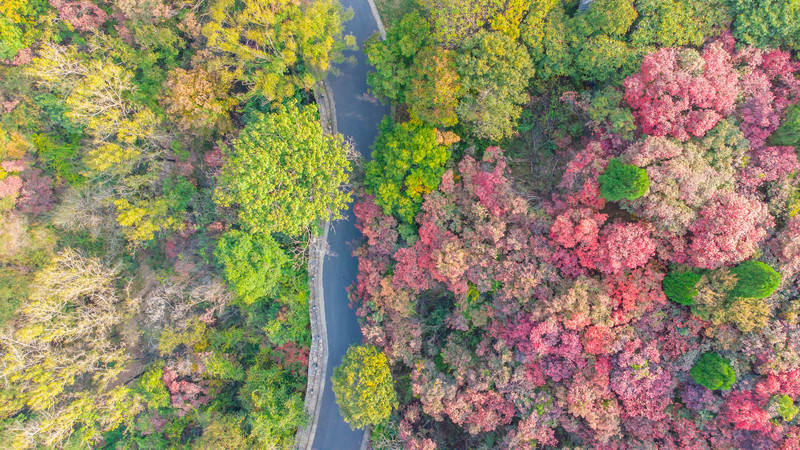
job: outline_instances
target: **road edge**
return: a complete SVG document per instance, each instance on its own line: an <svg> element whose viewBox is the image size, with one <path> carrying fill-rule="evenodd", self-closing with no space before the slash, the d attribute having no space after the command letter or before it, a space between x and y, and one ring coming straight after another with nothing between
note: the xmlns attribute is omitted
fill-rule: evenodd
<svg viewBox="0 0 800 450"><path fill-rule="evenodd" d="M305 409L309 422L306 426L298 429L295 439L295 448L301 450L311 450L314 440L319 419L327 372L328 356L328 342L323 285L323 269L324 259L328 249L327 238L330 227L330 222L326 221L319 236L312 236L309 243L308 273L309 277L309 317L312 340L309 352L307 383L305 398ZM321 126L325 134L336 134L336 125L335 106L324 81L317 83L314 87L314 93L319 112Z"/></svg>
<svg viewBox="0 0 800 450"><path fill-rule="evenodd" d="M372 14L382 39L385 40L386 36L385 29L378 10L374 0L367 0Z"/></svg>

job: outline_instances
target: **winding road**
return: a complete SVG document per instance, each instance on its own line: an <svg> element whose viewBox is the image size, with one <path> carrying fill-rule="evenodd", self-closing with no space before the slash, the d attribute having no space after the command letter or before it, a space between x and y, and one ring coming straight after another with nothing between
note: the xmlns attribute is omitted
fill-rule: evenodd
<svg viewBox="0 0 800 450"><path fill-rule="evenodd" d="M362 343L362 336L353 310L349 308L349 303L346 289L355 281L357 272L357 260L352 255L353 248L361 236L356 228L351 206L345 215L345 219L332 223L328 238L329 251L325 258L323 266L323 289L325 300L325 315L327 326L328 352L327 372L318 422L312 448L320 450L347 450L359 448L363 437L363 430L352 431L342 418L331 388L331 376L334 368L339 365L345 352L350 345ZM362 51L346 52L346 56L355 56L356 64L342 64L339 68L340 74L329 76L326 82L334 102L338 131L353 143L357 151L369 159L381 118L390 112L388 106L379 103L367 93L366 75L370 68ZM345 32L355 36L360 50L364 41L379 30L367 0L339 0L345 8L353 8L354 18L345 23Z"/></svg>

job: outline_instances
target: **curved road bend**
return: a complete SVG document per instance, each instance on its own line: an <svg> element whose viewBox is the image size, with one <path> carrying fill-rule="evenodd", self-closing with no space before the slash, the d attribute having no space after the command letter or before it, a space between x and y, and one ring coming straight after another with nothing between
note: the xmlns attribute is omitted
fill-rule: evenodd
<svg viewBox="0 0 800 450"><path fill-rule="evenodd" d="M357 272L357 260L351 254L361 235L356 228L351 206L343 220L332 223L328 238L329 252L324 261L323 270L323 287L329 351L326 379L319 419L313 443L314 450L348 450L359 449L364 431L353 431L342 419L332 391L330 379L334 368L339 365L345 352L350 345L362 343L362 336L354 312L350 309L346 289L355 281ZM341 64L339 76L330 76L326 81L334 101L338 131L353 142L355 149L369 159L381 118L390 112L388 106L380 104L367 94L366 74L370 70L364 54L360 50L346 53L356 58L356 64ZM354 35L360 48L365 40L378 30L367 0L339 0L345 8L352 8L355 17L344 24L346 33Z"/></svg>

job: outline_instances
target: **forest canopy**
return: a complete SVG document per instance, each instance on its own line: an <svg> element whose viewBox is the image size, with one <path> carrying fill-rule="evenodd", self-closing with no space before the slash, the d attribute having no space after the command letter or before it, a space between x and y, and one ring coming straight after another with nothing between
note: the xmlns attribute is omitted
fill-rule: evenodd
<svg viewBox="0 0 800 450"><path fill-rule="evenodd" d="M399 402L391 417L372 428L375 448L573 448L792 448L800 444L796 415L800 361L798 309L798 205L797 106L800 102L800 64L793 1L598 0L587 2L553 0L500 3L445 1L378 2L381 11L391 11L385 40L372 39L364 50L376 69L368 78L374 93L393 103L395 126L419 122L459 137L441 140L449 155L437 184L422 195L412 221L385 204L385 194L379 187L395 178L382 154L375 158L354 209L364 240L354 253L359 259L359 274L351 292L366 343L382 350L388 358ZM412 86L435 86L422 66L447 59L456 63L439 65L441 116L426 113L430 102L412 93ZM430 157L413 162L427 164L439 161ZM509 66L502 59L515 54Z"/></svg>
<svg viewBox="0 0 800 450"><path fill-rule="evenodd" d="M307 423L304 400L311 333L309 327L307 246L319 225L346 208L350 199L344 188L350 176L349 148L339 134L323 132L315 102L315 88L355 44L342 25L352 16L338 2L138 0L9 0L0 2L0 374L0 445L4 448L290 448L298 430Z"/></svg>
<svg viewBox="0 0 800 450"><path fill-rule="evenodd" d="M352 219L363 238L345 243L357 258L349 299L363 336L339 361L330 361L332 390L343 418L354 428L370 427L372 448L800 448L800 160L800 2L793 0L375 0L387 33L362 36L363 21L335 0L3 0L0 8L0 448L292 448L298 431L312 423L305 406L312 335L311 281L319 279L308 250L328 221ZM356 104L389 103L371 148L356 148L325 119L338 99L352 94ZM362 69L359 51L371 67L359 92L327 92L338 73ZM336 117L343 130L366 126L359 113Z"/></svg>

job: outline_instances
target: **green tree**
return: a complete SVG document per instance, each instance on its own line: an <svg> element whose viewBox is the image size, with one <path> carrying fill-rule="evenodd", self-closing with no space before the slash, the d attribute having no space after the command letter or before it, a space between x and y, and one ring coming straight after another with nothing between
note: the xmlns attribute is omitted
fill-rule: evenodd
<svg viewBox="0 0 800 450"><path fill-rule="evenodd" d="M690 305L694 304L694 297L698 294L698 290L694 288L703 275L692 271L679 271L673 270L668 273L662 281L662 285L664 293L668 298L682 305Z"/></svg>
<svg viewBox="0 0 800 450"><path fill-rule="evenodd" d="M256 364L248 369L246 379L239 393L239 397L247 410L247 419L251 430L250 435L259 448L289 448L293 445L295 431L306 423L302 391L305 383L300 383L286 371L271 362L265 353L259 353Z"/></svg>
<svg viewBox="0 0 800 450"><path fill-rule="evenodd" d="M373 91L376 95L385 97L395 103L405 103L407 92L415 71L413 67L415 63L419 61L417 54L429 46L430 25L416 10L402 17L399 22L388 29L384 41L374 34L364 45L364 51L368 58L371 65L375 67L375 72L368 73L367 81Z"/></svg>
<svg viewBox="0 0 800 450"><path fill-rule="evenodd" d="M649 190L649 178L645 170L630 164L626 164L622 162L617 158L612 158L609 162L607 168L598 179L600 185L601 195L604 199L611 201L618 201L624 199L633 200L642 196Z"/></svg>
<svg viewBox="0 0 800 450"><path fill-rule="evenodd" d="M583 35L588 36L599 34L616 37L623 37L638 17L638 13L633 4L635 0L594 0L585 13L576 15L575 26L581 29Z"/></svg>
<svg viewBox="0 0 800 450"><path fill-rule="evenodd" d="M737 282L730 294L733 297L742 297L759 299L767 297L775 291L780 283L780 274L768 265L760 261L754 260L747 260L730 270L736 276Z"/></svg>
<svg viewBox="0 0 800 450"><path fill-rule="evenodd" d="M376 95L385 97L395 103L407 103L410 114L429 124L436 126L453 126L457 121L456 109L461 90L455 63L453 52L433 44L430 38L430 24L415 11L404 16L399 22L388 29L385 40L379 39L377 35L370 38L365 45L365 52L376 71L368 73L368 83Z"/></svg>
<svg viewBox="0 0 800 450"><path fill-rule="evenodd" d="M800 149L800 104L796 104L787 108L783 120L777 130L768 138L771 145L784 146L793 146L797 149Z"/></svg>
<svg viewBox="0 0 800 450"><path fill-rule="evenodd" d="M762 48L771 48L783 46L795 49L800 49L800 1L794 0L728 0L734 18L732 29L734 37L739 41Z"/></svg>
<svg viewBox="0 0 800 450"><path fill-rule="evenodd" d="M457 71L461 79L463 96L457 110L461 122L469 126L471 131L478 137L494 140L499 140L512 135L517 120L520 116L522 109L521 105L528 101L526 90L528 83L534 72L530 58L524 47L503 33L481 31L464 42L456 58Z"/></svg>
<svg viewBox="0 0 800 450"><path fill-rule="evenodd" d="M352 197L341 189L352 167L347 158L348 147L341 135L324 135L316 108L310 105L300 108L292 104L288 106L278 106L276 112L269 114L260 114L247 124L239 136L227 150L227 160L218 177L218 185L215 196L218 203L224 207L237 206L240 221L254 233L280 232L290 235L299 235L305 230L330 218L337 219Z"/></svg>
<svg viewBox="0 0 800 450"><path fill-rule="evenodd" d="M333 370L332 386L343 417L353 429L381 423L388 419L392 410L398 406L398 400L394 389L392 375L390 371L388 360L385 354L372 345L350 346L347 351L341 364Z"/></svg>
<svg viewBox="0 0 800 450"><path fill-rule="evenodd" d="M791 422L800 412L800 408L794 405L794 399L788 395L784 394L774 396L770 399L770 403L774 405L780 417L786 422Z"/></svg>
<svg viewBox="0 0 800 450"><path fill-rule="evenodd" d="M439 186L449 154L448 149L436 143L436 130L415 120L405 123L395 124L387 117L382 120L379 136L376 141L372 155L373 160L367 164L364 184L376 197L377 204L383 207L385 214L395 214L407 223L412 223L423 202L423 196Z"/></svg>
<svg viewBox="0 0 800 450"><path fill-rule="evenodd" d="M14 57L20 49L24 47L22 32L15 24L5 17L0 17L0 59L9 59Z"/></svg>
<svg viewBox="0 0 800 450"><path fill-rule="evenodd" d="M650 46L654 45L675 47L684 45L701 46L707 36L712 36L719 33L730 20L728 7L725 0L708 0L701 2L690 0L635 0L635 7L640 17L631 34L631 43L637 46Z"/></svg>
<svg viewBox="0 0 800 450"><path fill-rule="evenodd" d="M226 279L241 302L248 305L259 299L273 294L282 276L282 271L290 259L279 245L269 234L249 234L236 230L231 230L223 234L219 241L215 254L217 261L222 265Z"/></svg>
<svg viewBox="0 0 800 450"><path fill-rule="evenodd" d="M690 374L694 381L710 390L729 390L735 382L735 374L729 362L718 354L711 352L707 352L702 355L691 369Z"/></svg>

